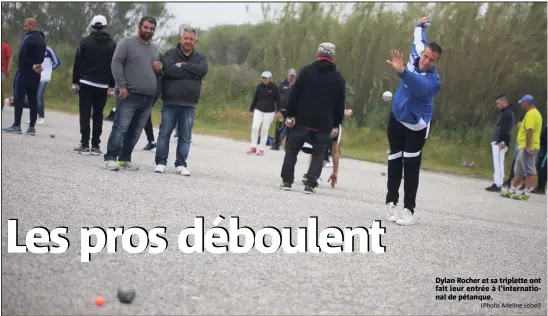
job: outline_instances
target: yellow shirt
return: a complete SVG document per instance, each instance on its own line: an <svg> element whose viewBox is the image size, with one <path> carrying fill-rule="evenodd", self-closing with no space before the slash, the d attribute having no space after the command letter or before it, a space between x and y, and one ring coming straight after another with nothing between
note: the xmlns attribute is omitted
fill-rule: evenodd
<svg viewBox="0 0 548 316"><path fill-rule="evenodd" d="M526 112L520 127L518 131L517 139L518 149L522 149L526 147L526 130L531 129L533 130L530 148L538 150L540 149L540 138L542 127L542 117L538 109L534 108Z"/></svg>

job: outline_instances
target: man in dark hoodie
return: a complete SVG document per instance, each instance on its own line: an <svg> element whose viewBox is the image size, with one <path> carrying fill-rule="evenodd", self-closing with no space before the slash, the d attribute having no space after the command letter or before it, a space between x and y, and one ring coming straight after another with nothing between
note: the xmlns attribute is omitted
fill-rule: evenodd
<svg viewBox="0 0 548 316"><path fill-rule="evenodd" d="M322 170L323 162L326 148L329 138L337 136L339 127L342 123L345 109L345 95L346 83L333 62L335 55L335 46L331 43L321 43L317 52L317 60L305 67L300 71L290 95L287 111L286 125L292 129L290 132L281 173L282 181L279 189L290 190L294 179L294 171L298 153L306 141L312 146L312 160L307 175L307 181L305 185L304 193L311 194L316 192L317 182Z"/></svg>
<svg viewBox="0 0 548 316"><path fill-rule="evenodd" d="M178 137L175 165L177 173L186 176L190 176L190 172L187 168L187 161L189 153L196 107L200 99L202 82L208 71L208 64L205 55L195 49L198 34L196 28L184 27L181 31L177 46L167 51L164 55L164 74L161 85L161 97L163 102L160 129L157 144L155 161L156 165L155 173L165 173L169 151L169 143L171 135L177 125Z"/></svg>
<svg viewBox="0 0 548 316"><path fill-rule="evenodd" d="M27 18L24 23L24 28L25 35L20 45L18 56L18 69L15 75L14 82L15 112L14 110L14 122L12 126L2 130L7 133L12 133L21 134L21 120L26 97L29 101L30 115L30 119L29 126L26 132L27 135L36 135L35 125L37 118L37 95L41 77L41 65L45 57L46 46L44 34L38 31L38 24L36 19L32 18Z"/></svg>
<svg viewBox="0 0 548 316"><path fill-rule="evenodd" d="M505 157L509 147L511 139L511 133L515 118L514 114L509 104L508 99L504 94L496 98L496 105L500 112L499 118L494 126L494 135L491 144L492 148L494 172L494 179L492 185L486 188L487 191L494 192L500 192L504 179Z"/></svg>
<svg viewBox="0 0 548 316"><path fill-rule="evenodd" d="M286 112L288 102L291 89L295 81L297 73L295 69L291 68L288 72L287 78L280 82L278 89L280 97L280 112L284 119L276 122L275 137L271 150L278 150L284 137L287 133L288 127L283 123L287 115ZM280 122L282 126L278 126L278 122Z"/></svg>
<svg viewBox="0 0 548 316"><path fill-rule="evenodd" d="M74 92L79 94L79 102L80 124L81 141L79 146L73 150L75 153L84 154L89 153L93 155L101 155L102 153L99 146L102 133L103 121L103 113L108 95L113 93L115 84L111 69L111 63L116 47L116 43L106 31L107 25L107 21L105 17L101 15L96 15L91 22L92 32L86 37L81 40L77 48L73 66L72 87ZM89 147L90 135L90 115L92 115L93 121L93 128L91 140L91 151Z"/></svg>

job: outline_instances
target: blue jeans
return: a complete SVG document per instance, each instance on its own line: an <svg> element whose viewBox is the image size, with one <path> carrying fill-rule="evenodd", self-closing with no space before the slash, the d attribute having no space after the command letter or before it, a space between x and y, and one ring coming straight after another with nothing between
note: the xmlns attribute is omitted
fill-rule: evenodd
<svg viewBox="0 0 548 316"><path fill-rule="evenodd" d="M44 97L45 91L49 83L50 82L40 82L37 94L37 107L38 117L41 118L45 118L44 105Z"/></svg>
<svg viewBox="0 0 548 316"><path fill-rule="evenodd" d="M107 145L107 151L104 157L105 161L118 159L120 161L131 161L131 155L135 146L137 143L150 115L154 96L148 96L129 93L125 100L117 99L116 112L112 128Z"/></svg>
<svg viewBox="0 0 548 316"><path fill-rule="evenodd" d="M167 161L169 153L169 144L171 135L176 126L178 139L175 166L182 166L187 167L187 160L189 153L192 129L195 118L195 108L176 105L163 105L161 113L161 121L157 143L155 161L156 164L167 165Z"/></svg>

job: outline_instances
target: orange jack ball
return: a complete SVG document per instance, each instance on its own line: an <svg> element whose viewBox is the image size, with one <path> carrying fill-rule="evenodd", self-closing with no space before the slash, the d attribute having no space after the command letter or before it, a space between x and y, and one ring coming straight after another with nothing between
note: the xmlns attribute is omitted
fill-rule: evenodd
<svg viewBox="0 0 548 316"><path fill-rule="evenodd" d="M95 299L95 304L98 306L103 306L105 302L104 298L100 296Z"/></svg>

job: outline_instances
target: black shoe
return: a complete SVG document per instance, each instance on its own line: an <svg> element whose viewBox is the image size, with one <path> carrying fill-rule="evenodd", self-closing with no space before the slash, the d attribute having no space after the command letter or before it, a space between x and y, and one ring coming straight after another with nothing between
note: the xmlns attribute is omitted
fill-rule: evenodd
<svg viewBox="0 0 548 316"><path fill-rule="evenodd" d="M22 131L20 126L11 125L13 126L6 128L3 129L3 132L7 133L18 134L22 134Z"/></svg>
<svg viewBox="0 0 548 316"><path fill-rule="evenodd" d="M501 192L501 187L499 187L494 184L492 184L492 185L484 189L487 191L492 192Z"/></svg>
<svg viewBox="0 0 548 316"><path fill-rule="evenodd" d="M143 149L143 150L148 151L152 150L152 149L156 148L156 144L153 142L149 142Z"/></svg>
<svg viewBox="0 0 548 316"><path fill-rule="evenodd" d="M90 148L87 146L79 145L79 146L73 149L73 152L80 154L90 154Z"/></svg>
<svg viewBox="0 0 548 316"><path fill-rule="evenodd" d="M36 135L36 131L35 127L28 127L27 131L26 132L27 135L35 136Z"/></svg>
<svg viewBox="0 0 548 316"><path fill-rule="evenodd" d="M511 181L505 181L502 185L502 187L509 188L510 188L511 184Z"/></svg>
<svg viewBox="0 0 548 316"><path fill-rule="evenodd" d="M290 183L285 182L281 184L280 183L279 189L289 191L293 190L292 189L292 184Z"/></svg>
<svg viewBox="0 0 548 316"><path fill-rule="evenodd" d="M316 188L313 188L307 185L306 185L304 189L304 193L307 194L315 194L316 192Z"/></svg>
<svg viewBox="0 0 548 316"><path fill-rule="evenodd" d="M100 148L99 146L92 146L90 154L93 155L102 155L103 153Z"/></svg>
<svg viewBox="0 0 548 316"><path fill-rule="evenodd" d="M544 195L546 194L545 189L542 189L536 188L532 191L531 192L531 193L536 194Z"/></svg>

